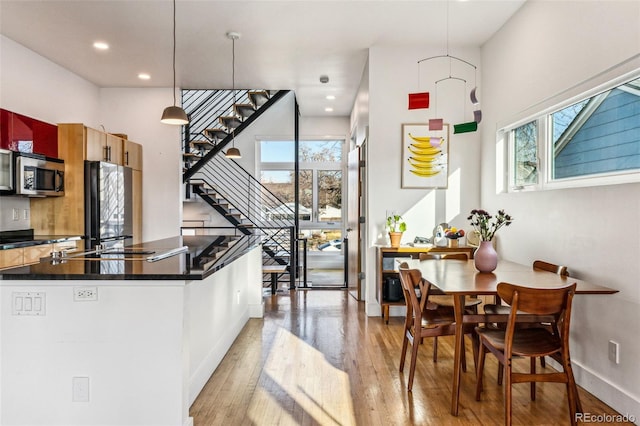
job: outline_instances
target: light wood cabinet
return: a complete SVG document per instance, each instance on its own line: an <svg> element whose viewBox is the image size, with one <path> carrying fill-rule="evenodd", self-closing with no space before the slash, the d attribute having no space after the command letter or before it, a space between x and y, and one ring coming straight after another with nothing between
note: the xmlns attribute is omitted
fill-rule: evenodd
<svg viewBox="0 0 640 426"><path fill-rule="evenodd" d="M90 128L84 126L85 134L85 159L89 161L103 161L121 165L123 164L124 140L119 136L106 133Z"/></svg>
<svg viewBox="0 0 640 426"><path fill-rule="evenodd" d="M14 249L0 250L0 269L10 268L23 265L24 253L24 248L16 248Z"/></svg>
<svg viewBox="0 0 640 426"><path fill-rule="evenodd" d="M70 253L75 251L81 248L80 245L84 242L75 240L76 241L68 241L56 243L53 244L53 251L64 251Z"/></svg>
<svg viewBox="0 0 640 426"><path fill-rule="evenodd" d="M124 139L118 136L110 134L106 134L106 154L107 156L105 161L116 164L123 165Z"/></svg>
<svg viewBox="0 0 640 426"><path fill-rule="evenodd" d="M123 165L125 157L125 146L129 147L129 160L132 164L134 182L133 195L133 224L134 242L141 242L142 216L142 182L141 167L142 149L141 145L129 141L119 135L108 134L85 126L79 123L63 123L58 125L58 154L60 158L65 160L65 197L49 197L31 200L31 224L36 234L45 235L85 235L85 196L84 161L109 161L104 155L110 153L112 162ZM112 148L104 150L105 146ZM136 177L136 170L140 174Z"/></svg>
<svg viewBox="0 0 640 426"><path fill-rule="evenodd" d="M84 158L89 161L104 161L106 157L105 155L106 139L106 133L90 128L83 126L85 141L85 154Z"/></svg>
<svg viewBox="0 0 640 426"><path fill-rule="evenodd" d="M139 144L125 139L124 144L123 165L129 167L130 167L134 170L142 171L142 146Z"/></svg>
<svg viewBox="0 0 640 426"><path fill-rule="evenodd" d="M39 263L41 258L50 256L53 249L53 244L41 244L43 245L32 246L24 248L24 258L23 263L26 265L37 263Z"/></svg>

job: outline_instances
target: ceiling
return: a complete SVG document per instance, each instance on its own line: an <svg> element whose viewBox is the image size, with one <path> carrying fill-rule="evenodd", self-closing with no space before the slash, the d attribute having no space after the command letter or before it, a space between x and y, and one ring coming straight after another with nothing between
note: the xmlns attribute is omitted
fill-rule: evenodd
<svg viewBox="0 0 640 426"><path fill-rule="evenodd" d="M442 45L444 55L447 46L481 46L521 7L525 0L413 1L380 0L376 1L346 0L232 1L176 0L176 78L178 87L193 89L227 89L232 87L232 41L225 36L228 31L240 32L241 38L235 42L235 88L295 89L301 112L304 116L349 115L367 58L367 48L374 46ZM101 87L172 87L172 2L168 0L104 1L58 0L0 0L0 33ZM98 52L91 46L96 39L109 43L110 50ZM144 82L137 77L140 72L150 73L151 79ZM319 80L321 75L329 76L329 82L323 85ZM326 95L335 95L335 100L327 100ZM333 112L325 112L325 107L333 107Z"/></svg>

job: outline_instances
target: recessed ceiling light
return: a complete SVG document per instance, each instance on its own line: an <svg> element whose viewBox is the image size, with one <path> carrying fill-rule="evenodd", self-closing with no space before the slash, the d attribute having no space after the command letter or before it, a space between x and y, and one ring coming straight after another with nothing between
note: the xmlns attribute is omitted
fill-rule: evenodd
<svg viewBox="0 0 640 426"><path fill-rule="evenodd" d="M325 112L333 112L333 108L329 107L327 107L326 109L325 107Z"/></svg>
<svg viewBox="0 0 640 426"><path fill-rule="evenodd" d="M97 41L93 43L93 47L98 50L107 50L109 49L109 45L105 42L99 41Z"/></svg>
<svg viewBox="0 0 640 426"><path fill-rule="evenodd" d="M334 100L337 98L333 95L327 95L326 98L328 100Z"/></svg>
<svg viewBox="0 0 640 426"><path fill-rule="evenodd" d="M151 76L147 73L139 73L138 76L139 79L144 80L150 80Z"/></svg>

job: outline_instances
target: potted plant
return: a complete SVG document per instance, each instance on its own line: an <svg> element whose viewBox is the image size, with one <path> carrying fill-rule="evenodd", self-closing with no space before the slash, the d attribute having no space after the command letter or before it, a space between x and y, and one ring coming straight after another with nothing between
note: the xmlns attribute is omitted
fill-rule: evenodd
<svg viewBox="0 0 640 426"><path fill-rule="evenodd" d="M479 234L480 240L480 244L474 255L474 261L476 268L481 272L492 272L497 266L497 254L493 246L492 241L497 231L504 226L508 226L512 223L513 218L502 210L498 210L498 214L493 216L486 211L481 209L474 209L468 218L475 231Z"/></svg>
<svg viewBox="0 0 640 426"><path fill-rule="evenodd" d="M399 247L403 232L407 231L406 230L406 224L400 215L394 214L388 216L386 221L386 225L391 243L391 247Z"/></svg>

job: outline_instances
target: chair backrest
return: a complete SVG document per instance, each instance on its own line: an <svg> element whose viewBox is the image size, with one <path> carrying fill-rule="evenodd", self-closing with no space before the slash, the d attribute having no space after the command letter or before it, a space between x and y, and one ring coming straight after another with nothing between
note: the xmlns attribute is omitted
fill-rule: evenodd
<svg viewBox="0 0 640 426"><path fill-rule="evenodd" d="M434 254L426 252L422 252L424 253L419 253L419 261L430 260L444 260L442 259L451 260L468 260L467 254L463 253L454 253Z"/></svg>
<svg viewBox="0 0 640 426"><path fill-rule="evenodd" d="M559 275L565 276L569 276L568 270L566 266L558 265L547 262L540 260L535 260L533 263L533 268L547 271L555 273Z"/></svg>
<svg viewBox="0 0 640 426"><path fill-rule="evenodd" d="M421 316L421 307L416 292L416 288L422 289L422 276L420 271L416 269L410 269L402 267L402 263L399 268L399 275L401 284L405 298L405 302L407 306L407 315L412 315L414 312L416 316Z"/></svg>
<svg viewBox="0 0 640 426"><path fill-rule="evenodd" d="M572 299L575 292L576 283L558 288L535 288L525 287L508 283L502 282L497 285L498 295L507 303L512 306L512 314L518 311L538 315L555 315L560 314L570 309Z"/></svg>

